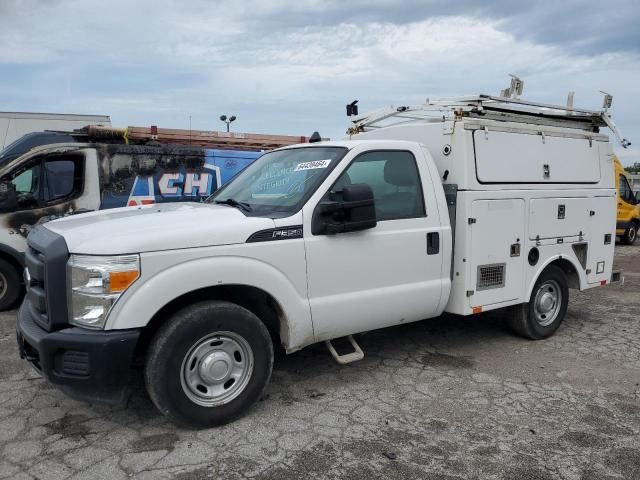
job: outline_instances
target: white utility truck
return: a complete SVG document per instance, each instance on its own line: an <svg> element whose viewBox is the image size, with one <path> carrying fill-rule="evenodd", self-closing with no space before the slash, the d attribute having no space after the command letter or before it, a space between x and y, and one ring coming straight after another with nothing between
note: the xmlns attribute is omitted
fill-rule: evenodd
<svg viewBox="0 0 640 480"><path fill-rule="evenodd" d="M353 334L438 316L444 312L465 315L509 307L512 326L519 334L535 340L553 335L565 316L570 288L585 290L619 279L612 271L616 220L616 195L611 145L599 128L608 125L618 134L608 113L524 102L508 91L498 98L484 95L388 110L355 118L349 140L296 145L264 154L211 197L207 203L146 205L84 214L49 222L30 232L26 256L28 293L19 313L17 336L21 354L49 380L75 397L91 401L124 401L131 366L143 366L147 389L158 409L180 423L198 426L218 425L238 417L262 396L271 376L274 340L290 353L324 340L335 359L344 364L363 357ZM340 355L330 341L346 336L355 351Z"/></svg>

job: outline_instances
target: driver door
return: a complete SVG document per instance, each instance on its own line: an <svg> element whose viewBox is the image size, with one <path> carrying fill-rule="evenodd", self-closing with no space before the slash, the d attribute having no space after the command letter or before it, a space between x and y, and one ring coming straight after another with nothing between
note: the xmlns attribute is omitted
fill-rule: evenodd
<svg viewBox="0 0 640 480"><path fill-rule="evenodd" d="M437 235L442 242L441 227L435 196L426 162L415 159L423 159L421 151L393 150L364 151L356 156L330 187L326 187L319 201L309 201L303 210L305 247L307 260L308 292L316 341L323 340L430 317L438 313L442 289L443 249L428 249L428 236ZM315 209L322 200L340 200L342 186L365 183L371 186L374 196L377 224L374 228L348 233L313 235L310 223Z"/></svg>

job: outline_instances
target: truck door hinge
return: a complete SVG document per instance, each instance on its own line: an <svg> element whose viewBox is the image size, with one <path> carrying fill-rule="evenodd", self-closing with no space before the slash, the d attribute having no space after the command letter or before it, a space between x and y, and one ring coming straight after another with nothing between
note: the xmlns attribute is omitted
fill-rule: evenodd
<svg viewBox="0 0 640 480"><path fill-rule="evenodd" d="M475 218L468 218L468 224L471 225L476 223L477 221L477 219Z"/></svg>

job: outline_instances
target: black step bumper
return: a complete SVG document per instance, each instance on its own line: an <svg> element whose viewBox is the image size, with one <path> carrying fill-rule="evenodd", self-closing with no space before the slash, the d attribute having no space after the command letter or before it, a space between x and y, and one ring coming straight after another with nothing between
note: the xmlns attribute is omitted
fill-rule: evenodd
<svg viewBox="0 0 640 480"><path fill-rule="evenodd" d="M70 396L79 400L102 404L121 405L125 403L129 395L129 375L137 342L140 335L140 330L93 331L74 327L67 328L53 332L48 332L38 326L29 313L28 302L25 301L18 312L17 339L20 356L28 361L49 381L58 386Z"/></svg>

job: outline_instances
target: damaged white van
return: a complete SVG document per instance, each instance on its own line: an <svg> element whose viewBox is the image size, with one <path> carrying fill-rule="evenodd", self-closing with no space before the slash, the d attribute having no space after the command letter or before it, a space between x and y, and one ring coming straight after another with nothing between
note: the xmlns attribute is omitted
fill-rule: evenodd
<svg viewBox="0 0 640 480"><path fill-rule="evenodd" d="M181 423L196 426L220 425L239 416L261 397L270 380L275 340L289 353L325 340L333 356L343 364L364 356L352 334L438 316L444 312L466 315L508 307L514 331L533 340L552 336L565 317L570 289L586 290L620 279L612 270L616 221L616 195L611 144L600 128L609 125L617 133L608 113L525 102L508 93L496 97L484 95L387 110L354 118L350 140L299 145L275 150L255 161L203 204L165 204L115 209L52 221L35 229L29 236L26 256L28 293L20 309L17 336L21 354L49 380L73 396L90 401L123 402L127 391L127 374L135 363L143 365L148 392L160 411ZM355 350L340 356L330 340L347 336Z"/></svg>

